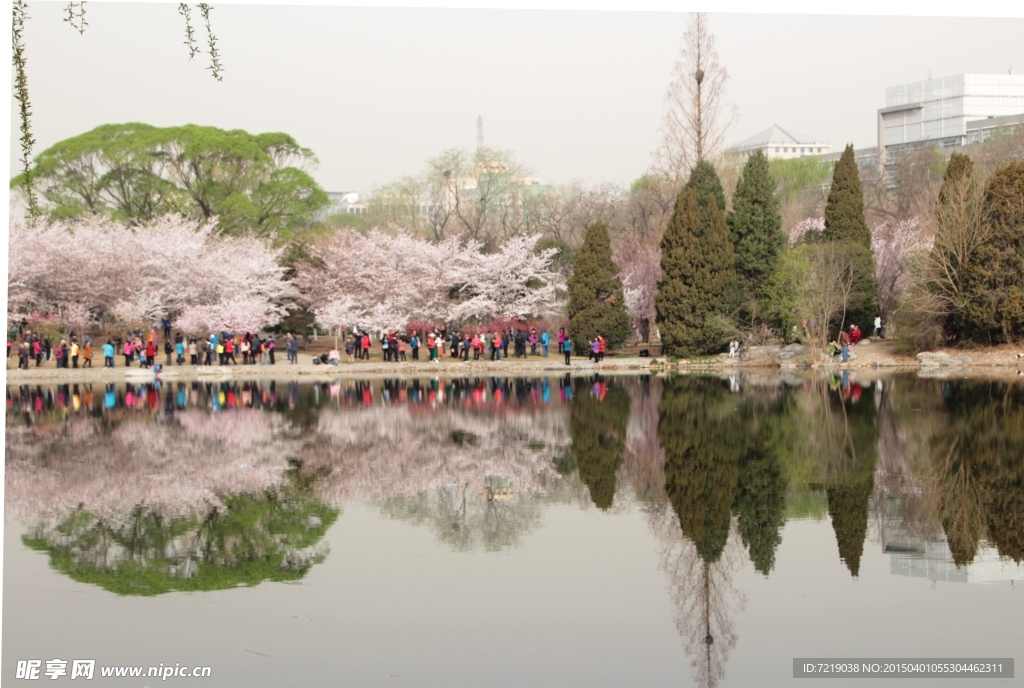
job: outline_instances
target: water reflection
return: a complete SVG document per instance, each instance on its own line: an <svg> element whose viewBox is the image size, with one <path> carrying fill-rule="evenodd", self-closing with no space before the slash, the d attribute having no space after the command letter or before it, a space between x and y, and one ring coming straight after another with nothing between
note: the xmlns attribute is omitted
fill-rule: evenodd
<svg viewBox="0 0 1024 688"><path fill-rule="evenodd" d="M79 582L94 584L120 595L155 595L173 591L207 591L254 585L266 581L290 581L302 578L314 564L322 562L328 553L321 539L340 514L338 509L311 497L294 477L286 487L257 494L243 493L220 496L221 503L183 516L168 516L159 509L140 504L127 513L104 517L80 507L59 519L40 519L23 538L24 545L49 554L51 567Z"/></svg>
<svg viewBox="0 0 1024 688"><path fill-rule="evenodd" d="M828 518L835 540L832 562L845 576L861 576L865 548L874 543L891 555L892 573L944 580L991 580L1020 575L1024 549L1024 394L1018 385L993 382L949 382L906 377L863 383L846 373L825 378L751 377L472 378L326 382L240 382L7 388L7 513L28 526L25 545L47 552L55 570L120 594L150 595L173 590L207 590L300 578L327 555L323 537L348 500L360 500L387 517L428 529L443 546L459 552L513 550L544 525L544 510L557 503L614 514L642 510L658 543L675 624L700 686L719 684L737 642L736 621L747 599L735 581L744 566L772 578L787 518Z"/></svg>

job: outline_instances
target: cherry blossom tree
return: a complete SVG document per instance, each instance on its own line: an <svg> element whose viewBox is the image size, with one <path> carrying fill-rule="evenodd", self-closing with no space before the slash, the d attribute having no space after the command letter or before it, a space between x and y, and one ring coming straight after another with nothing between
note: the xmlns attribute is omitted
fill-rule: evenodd
<svg viewBox="0 0 1024 688"><path fill-rule="evenodd" d="M560 275L549 268L557 252L554 248L535 251L539 237L519 236L506 241L498 253L474 256L467 255L465 261L469 265L464 273L451 275L461 301L450 310L455 319L475 318L485 320L495 317L507 317L548 316L560 310L559 290L564 289L564 283Z"/></svg>
<svg viewBox="0 0 1024 688"><path fill-rule="evenodd" d="M916 217L908 220L883 222L872 229L872 249L876 263L877 301L881 318L887 322L900 300L907 292L910 280L910 266L912 257L918 252L930 249L933 239L926 230L924 223L919 222Z"/></svg>
<svg viewBox="0 0 1024 688"><path fill-rule="evenodd" d="M564 286L560 276L551 269L556 249L536 251L537 237L513 237L496 253L483 255L479 241L450 238L436 243L401 234L390 236L376 230L364 235L351 231L340 231L311 249L311 260L297 265L295 283L322 326L330 328L355 327L372 331L392 329L411 320L430 320L440 322L473 318L488 320L492 317L522 317L552 313L559 307L558 292Z"/></svg>
<svg viewBox="0 0 1024 688"><path fill-rule="evenodd" d="M622 279L627 310L634 326L641 335L641 341L649 341L649 328L655 317L654 298L661 275L660 248L652 238L635 233L630 233L614 247L613 254L616 264L620 266L620 279Z"/></svg>
<svg viewBox="0 0 1024 688"><path fill-rule="evenodd" d="M825 221L824 217L805 218L789 231L789 244L796 245L805 239L809 233L820 233L824 231L825 227Z"/></svg>
<svg viewBox="0 0 1024 688"><path fill-rule="evenodd" d="M131 324L149 322L163 314L180 315L190 331L231 327L253 329L275 323L284 312L283 305L291 295L290 285L283 280L284 269L278 265L281 252L254 238L218 238L215 223L200 225L178 216L168 216L131 230L113 222L97 219L74 223L28 224L16 219L11 220L9 251L9 314L39 311L58 313L69 324L81 326L96 318L113 317Z"/></svg>

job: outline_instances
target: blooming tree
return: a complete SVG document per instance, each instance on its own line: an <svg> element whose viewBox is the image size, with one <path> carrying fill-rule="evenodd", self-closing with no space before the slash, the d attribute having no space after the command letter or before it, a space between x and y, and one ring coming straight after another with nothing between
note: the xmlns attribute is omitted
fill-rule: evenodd
<svg viewBox="0 0 1024 688"><path fill-rule="evenodd" d="M328 328L354 327L376 331L390 329L412 320L448 321L471 318L512 317L546 314L557 308L561 277L551 270L555 250L535 252L537 237L518 237L508 240L498 253L482 255L480 243L471 239L462 244L455 237L434 243L404 234L390 236L378 231L363 235L353 231L341 231L311 249L311 260L297 266L295 283L308 302L319 323Z"/></svg>
<svg viewBox="0 0 1024 688"><path fill-rule="evenodd" d="M930 249L933 238L917 218L895 222L885 222L873 228L871 246L876 263L877 300L881 317L886 321L906 292L909 285L911 257L917 252Z"/></svg>
<svg viewBox="0 0 1024 688"><path fill-rule="evenodd" d="M801 242L809 232L823 232L825 229L825 221L824 217L805 218L789 231L789 241L791 245L795 245Z"/></svg>
<svg viewBox="0 0 1024 688"><path fill-rule="evenodd" d="M459 320L469 318L488 319L495 316L523 318L532 315L552 315L560 306L558 291L565 287L561 277L549 268L558 249L534 250L540 237L520 236L507 240L498 253L470 255L465 256L466 270L462 275L451 275L461 301L451 309L451 316Z"/></svg>
<svg viewBox="0 0 1024 688"><path fill-rule="evenodd" d="M620 279L622 280L627 311L635 327L640 331L642 340L647 341L649 333L647 329L655 318L654 298L661 275L660 255L660 247L653 239L645 238L638 234L631 233L615 246L613 252L614 260L620 268Z"/></svg>
<svg viewBox="0 0 1024 688"><path fill-rule="evenodd" d="M181 315L183 328L193 331L225 327L230 321L235 328L257 328L276 322L283 313L283 303L291 294L279 263L280 252L253 238L218 238L214 222L198 226L183 217L168 216L131 230L113 222L93 218L79 223L28 224L12 218L10 232L9 313L25 313L34 310L58 312L68 324L84 324L97 317L111 316L129 323L148 322L164 314Z"/></svg>

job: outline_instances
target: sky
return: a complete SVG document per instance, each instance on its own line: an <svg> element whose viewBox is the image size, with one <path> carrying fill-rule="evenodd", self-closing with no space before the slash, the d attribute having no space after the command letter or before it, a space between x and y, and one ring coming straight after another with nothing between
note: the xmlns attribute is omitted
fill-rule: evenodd
<svg viewBox="0 0 1024 688"><path fill-rule="evenodd" d="M32 1L25 35L36 151L105 123L138 121L164 127L192 123L253 132L284 131L314 151L320 163L312 174L326 190L368 193L377 185L423 170L427 159L450 147L475 147L477 117L482 115L485 144L510 151L546 184L572 181L628 183L645 172L657 143L666 90L688 18L686 12L457 9L215 4L211 19L224 66L223 82L213 81L202 54L190 64L177 4L87 2L88 28L82 36L62 21L65 3ZM849 142L858 147L875 145L877 109L884 106L885 86L962 73L1024 73L1024 19L721 13L710 15L720 58L730 74L725 101L736 106L739 115L726 138L733 144L775 124L841 147ZM18 170L17 117L12 98L11 172ZM206 36L195 12L198 39Z"/></svg>

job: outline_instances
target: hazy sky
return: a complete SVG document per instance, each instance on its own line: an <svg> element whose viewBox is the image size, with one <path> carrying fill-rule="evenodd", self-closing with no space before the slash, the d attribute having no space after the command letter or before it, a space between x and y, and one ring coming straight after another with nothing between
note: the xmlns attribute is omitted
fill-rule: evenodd
<svg viewBox="0 0 1024 688"><path fill-rule="evenodd" d="M321 162L314 175L327 190L369 191L373 185L422 170L425 159L449 147L474 147L477 115L483 115L486 144L511 150L544 181L558 183L573 179L627 183L644 172L657 141L665 91L687 19L686 13L461 9L393 9L320 6L215 4L212 20L226 70L221 84L210 78L202 55L189 63L177 4L87 3L88 28L82 37L61 21L65 3L32 2L25 36L37 151L103 123L138 121L163 126L193 123L258 132L283 130L314 151ZM889 85L966 72L1024 72L1024 19L713 14L720 58L730 72L727 100L738 107L739 118L727 137L735 143L775 123L833 144L875 145L876 115ZM17 122L12 105L12 170L17 168Z"/></svg>

